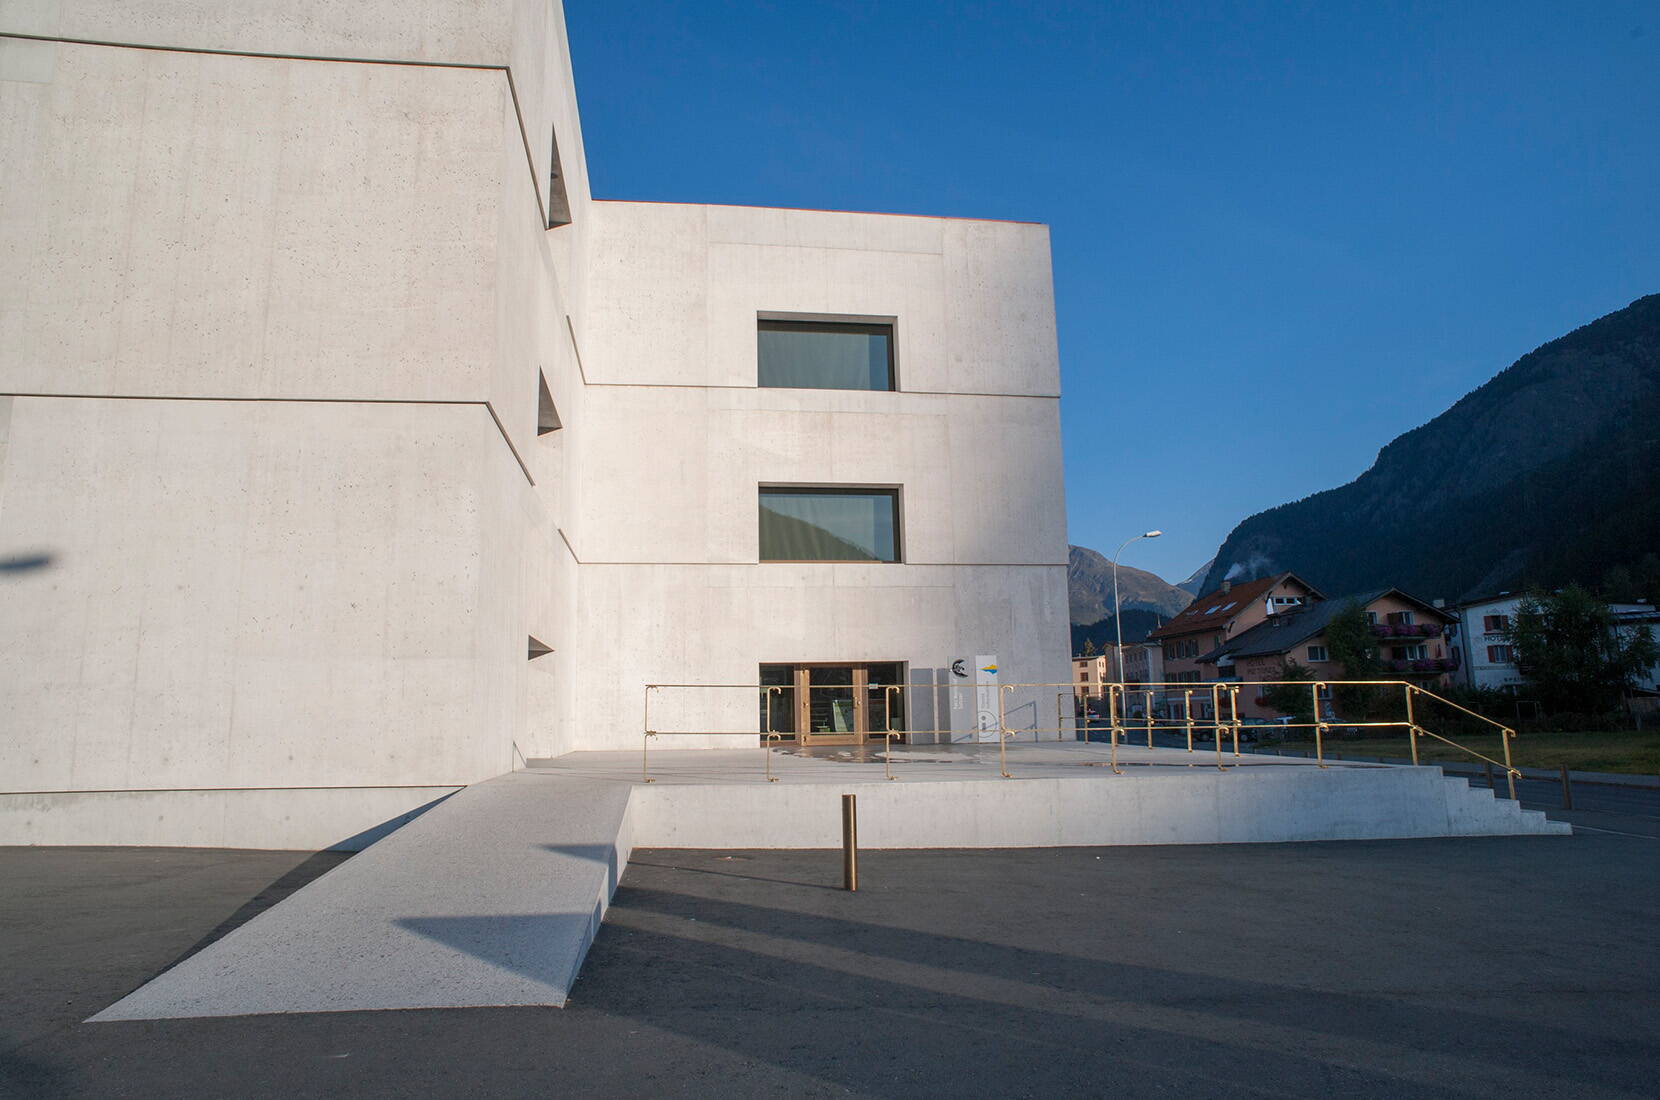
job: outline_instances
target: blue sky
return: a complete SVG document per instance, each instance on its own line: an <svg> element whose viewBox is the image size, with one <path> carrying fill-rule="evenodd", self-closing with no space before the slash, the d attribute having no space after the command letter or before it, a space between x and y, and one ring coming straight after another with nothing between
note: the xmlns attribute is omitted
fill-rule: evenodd
<svg viewBox="0 0 1660 1100"><path fill-rule="evenodd" d="M1051 226L1061 359L1070 540L1108 552L1132 533L1161 526L1167 537L1137 544L1124 560L1180 581L1248 514L1353 479L1394 435L1425 421L1536 345L1660 288L1660 10L1653 1L1579 3L979 3L716 0L565 0L592 185L597 197L847 209L1044 221Z"/></svg>

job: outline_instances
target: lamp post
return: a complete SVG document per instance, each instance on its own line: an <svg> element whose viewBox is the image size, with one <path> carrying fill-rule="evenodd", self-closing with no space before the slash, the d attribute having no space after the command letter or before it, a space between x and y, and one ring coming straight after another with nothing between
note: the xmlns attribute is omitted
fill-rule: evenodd
<svg viewBox="0 0 1660 1100"><path fill-rule="evenodd" d="M1112 566L1115 631L1117 636L1116 659L1118 677L1117 681L1121 686L1124 682L1124 673L1122 647L1122 631L1118 579L1118 558L1131 543L1140 539L1161 537L1162 530L1152 530L1126 540L1118 549L1112 559Z"/></svg>

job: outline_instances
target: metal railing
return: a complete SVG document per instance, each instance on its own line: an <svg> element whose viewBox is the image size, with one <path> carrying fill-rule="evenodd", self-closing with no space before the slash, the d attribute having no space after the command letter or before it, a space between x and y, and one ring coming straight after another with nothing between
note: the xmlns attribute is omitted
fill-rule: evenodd
<svg viewBox="0 0 1660 1100"><path fill-rule="evenodd" d="M1200 728L1212 730L1220 763L1222 738L1230 738L1234 757L1240 756L1239 737L1245 727L1238 708L1241 689L1307 688L1311 722L1274 722L1270 728L1277 730L1309 729L1313 732L1316 765L1326 767L1325 743L1333 729L1403 729L1407 735L1413 765L1421 764L1419 740L1425 736L1505 771L1510 797L1515 799L1515 781L1521 774L1512 761L1516 730L1416 684L1405 680L1278 681L1156 682L1133 684L1106 683L1101 686L1106 697L1115 772L1117 741L1130 733L1127 702L1133 695L1143 698L1143 718L1137 725L1145 727L1149 749L1153 746L1154 731L1176 725L1185 730L1188 752L1193 751L1193 732ZM1425 726L1417 703L1424 700L1447 707L1496 731L1500 738L1503 760L1496 760ZM1402 701L1402 719L1352 720L1338 718L1333 709L1336 690L1355 689L1399 689ZM1209 721L1193 717L1194 694L1209 698ZM1180 695L1182 702L1181 719L1173 718L1173 699ZM1155 716L1160 707L1167 713L1162 720ZM1009 688L1035 685L1004 685Z"/></svg>
<svg viewBox="0 0 1660 1100"><path fill-rule="evenodd" d="M1118 757L1119 744L1135 733L1144 733L1149 750L1158 732L1181 732L1188 752L1194 752L1195 734L1210 736L1218 770L1229 770L1228 756L1241 758L1240 737L1246 726L1238 705L1242 689L1307 689L1311 721L1275 722L1266 727L1278 731L1311 729L1317 767L1327 768L1326 742L1334 729L1405 729L1414 766L1420 763L1420 738L1429 737L1505 772L1511 799L1515 798L1515 781L1522 773L1513 765L1515 730L1412 682L1399 680L1251 681L1116 683L1089 685L1094 691L1082 698L1078 683L1009 683L997 685L997 728L972 731L898 729L895 724L908 691L938 692L940 685L811 684L808 689L882 691L886 728L862 731L862 736L883 739L884 777L893 781L893 745L896 738L993 734L997 743L1000 775L1008 779L1007 744L1012 739L1055 732L1058 740L1092 740L1086 699L1105 697L1109 755L1105 761L1081 761L1080 766L1107 766L1116 774L1124 774ZM651 783L649 749L652 738L671 736L759 736L765 780L773 783L772 753L790 732L773 730L773 703L796 686L758 684L646 684L641 761L643 782ZM652 693L672 689L756 692L762 715L760 731L725 729L658 730L653 728ZM1447 707L1499 733L1503 760L1493 759L1425 726L1420 704L1425 701ZM1402 719L1350 721L1335 716L1335 692L1346 689L1398 689L1402 694ZM1033 705L1051 691L1056 697L1056 727L1008 727L1008 701L1017 690L1028 695ZM1077 712L1080 698L1086 703L1082 719ZM1066 699L1073 699L1072 714L1067 715ZM1142 704L1139 717L1133 713L1135 702ZM1227 740L1232 754L1223 752Z"/></svg>
<svg viewBox="0 0 1660 1100"><path fill-rule="evenodd" d="M762 728L759 733L764 759L764 775L767 782L777 782L779 778L772 774L772 749L782 743L784 733L772 730L772 701L786 691L795 692L794 686L750 684L646 684L644 699L644 730L642 740L642 782L655 783L649 772L649 746L652 738L667 736L729 737L755 735L747 731L721 730L656 730L652 728L651 704L653 692L662 689L678 689L753 690L761 693ZM878 685L864 685L864 690L884 690L887 729L865 731L864 736L883 738L886 747L883 754L884 772L886 780L899 780L891 771L892 744L895 737L903 736L906 731L894 728L894 693L904 691L904 685ZM857 684L812 684L809 689L855 689Z"/></svg>

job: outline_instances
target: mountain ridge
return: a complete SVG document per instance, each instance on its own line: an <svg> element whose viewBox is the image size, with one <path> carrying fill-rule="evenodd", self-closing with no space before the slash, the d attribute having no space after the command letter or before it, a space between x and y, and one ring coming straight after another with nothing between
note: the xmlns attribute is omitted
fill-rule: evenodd
<svg viewBox="0 0 1660 1100"><path fill-rule="evenodd" d="M1089 625L1110 618L1112 614L1112 563L1098 552L1087 547L1069 546L1068 586L1071 620L1074 624ZM1163 580L1155 574L1120 563L1118 567L1119 597L1123 611L1151 611L1168 618L1186 607L1193 598L1192 594Z"/></svg>
<svg viewBox="0 0 1660 1100"><path fill-rule="evenodd" d="M1660 542L1660 294L1653 294L1538 347L1430 420L1386 443L1369 469L1351 482L1247 517L1227 536L1205 577L1202 590L1213 590L1226 578L1240 580L1289 569L1330 594L1394 584L1425 597L1463 598L1501 587L1595 581L1606 569L1633 564Z"/></svg>

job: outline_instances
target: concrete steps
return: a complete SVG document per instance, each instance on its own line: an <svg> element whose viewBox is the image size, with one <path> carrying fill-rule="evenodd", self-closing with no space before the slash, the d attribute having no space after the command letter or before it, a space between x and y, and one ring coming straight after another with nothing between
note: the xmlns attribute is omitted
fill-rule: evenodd
<svg viewBox="0 0 1660 1100"><path fill-rule="evenodd" d="M1553 821L1542 811L1523 808L1519 803L1506 798L1498 798L1492 789L1473 786L1468 778L1457 776L1443 776L1449 790L1449 808L1457 807L1472 818L1472 824L1486 824L1495 832L1508 832L1525 834L1564 835L1571 833L1571 827L1566 823Z"/></svg>
<svg viewBox="0 0 1660 1100"><path fill-rule="evenodd" d="M628 858L628 787L545 773L518 772L467 788L92 1018L96 1021L378 1009L563 1004Z"/></svg>

